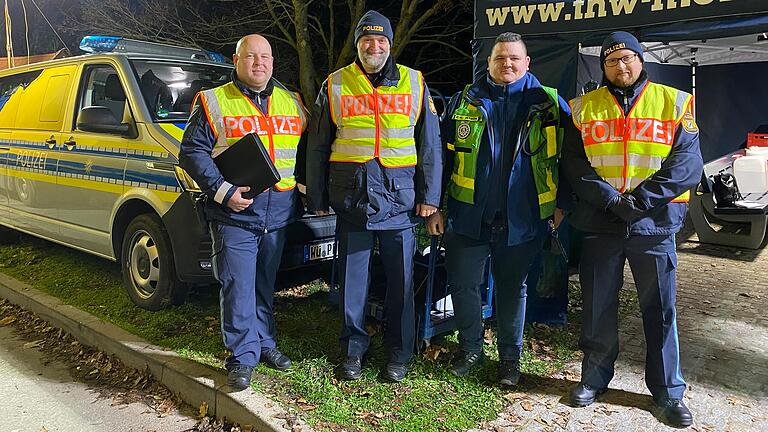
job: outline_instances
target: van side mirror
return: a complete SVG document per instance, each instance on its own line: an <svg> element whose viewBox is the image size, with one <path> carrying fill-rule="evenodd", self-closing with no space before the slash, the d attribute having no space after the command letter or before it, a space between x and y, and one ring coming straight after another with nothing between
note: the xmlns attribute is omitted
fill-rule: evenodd
<svg viewBox="0 0 768 432"><path fill-rule="evenodd" d="M77 122L77 128L84 131L91 132L124 135L128 134L130 128L130 124L121 124L109 108L102 106L91 106L84 108L79 112Z"/></svg>

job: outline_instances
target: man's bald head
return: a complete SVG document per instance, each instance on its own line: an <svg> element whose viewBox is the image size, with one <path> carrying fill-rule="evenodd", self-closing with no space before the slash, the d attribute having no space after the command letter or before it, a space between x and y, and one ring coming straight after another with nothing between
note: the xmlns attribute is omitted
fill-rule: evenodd
<svg viewBox="0 0 768 432"><path fill-rule="evenodd" d="M248 87L255 90L263 90L272 76L273 68L273 59L271 46L266 38L258 34L253 34L242 37L237 43L236 51L233 57L233 62L235 63L237 78Z"/></svg>

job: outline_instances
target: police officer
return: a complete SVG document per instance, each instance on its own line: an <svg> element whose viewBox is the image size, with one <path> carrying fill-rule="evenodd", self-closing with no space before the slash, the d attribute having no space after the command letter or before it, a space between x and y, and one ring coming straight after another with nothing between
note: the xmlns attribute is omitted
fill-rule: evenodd
<svg viewBox="0 0 768 432"><path fill-rule="evenodd" d="M497 377L500 384L509 386L518 384L526 303L526 277L534 257L539 251L554 219L558 186L558 165L563 133L561 125L568 122L569 110L555 89L543 86L528 70L530 62L525 45L519 34L503 33L497 37L488 60L488 73L453 97L443 118L442 136L446 146L447 171L451 172L447 185L446 261L461 349L454 358L450 370L455 375L463 377L483 361L482 289L487 259L491 255L491 267L496 289L497 338L500 361ZM426 221L431 234L440 234L443 230L443 219L437 214ZM558 224L562 213L558 210Z"/></svg>
<svg viewBox="0 0 768 432"><path fill-rule="evenodd" d="M574 127L567 132L562 167L578 198L570 222L585 232L580 268L580 275L584 304L580 346L584 353L581 382L570 394L572 405L587 406L607 388L613 376L619 345L617 329L618 295L623 283L624 262L628 261L635 281L642 315L647 348L645 380L664 421L676 427L692 425L692 415L682 400L686 384L681 375L675 305L675 272L676 264L675 233L682 227L690 189L700 180L703 166L691 95L673 88L651 82L643 68L643 49L635 37L625 32L614 32L603 41L600 57L604 74L604 86L571 101Z"/></svg>
<svg viewBox="0 0 768 432"><path fill-rule="evenodd" d="M307 150L307 186L308 206L318 214L326 214L330 205L337 214L337 235L339 247L343 325L340 341L346 358L341 367L341 378L355 380L361 376L363 359L369 346L369 336L365 327L365 310L369 281L369 263L376 239L386 275L386 320L385 343L390 354L384 374L388 380L399 381L405 378L415 342L415 312L413 294L413 258L415 247L414 227L420 216L428 216L436 211L440 198L441 161L438 119L422 74L418 71L395 63L390 53L393 36L390 21L378 12L367 11L354 29L358 56L355 62L329 75L317 99Z"/></svg>
<svg viewBox="0 0 768 432"><path fill-rule="evenodd" d="M307 122L306 111L298 95L287 90L272 78L273 62L271 46L264 37L254 34L240 38L233 58L236 68L229 83L200 93L185 131L180 150L180 164L201 187L207 197L205 213L209 221L213 243L214 274L220 283L221 322L224 344L232 352L226 360L229 385L238 390L247 389L254 366L260 361L275 369L284 370L290 367L292 361L276 348L275 327L272 310L274 285L285 239L284 227L297 218L300 206L296 190L297 180L294 174L298 148L302 143ZM248 187L229 183L221 174L212 159L247 133L257 133L262 140L282 178L274 187L250 197Z"/></svg>

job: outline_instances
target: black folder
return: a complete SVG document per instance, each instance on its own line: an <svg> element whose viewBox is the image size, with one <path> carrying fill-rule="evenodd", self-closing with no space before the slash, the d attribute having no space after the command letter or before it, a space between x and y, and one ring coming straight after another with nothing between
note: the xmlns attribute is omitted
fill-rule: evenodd
<svg viewBox="0 0 768 432"><path fill-rule="evenodd" d="M251 190L243 194L244 198L250 199L279 182L281 178L267 151L256 134L249 133L222 152L213 159L219 170L226 180L236 186L249 186Z"/></svg>

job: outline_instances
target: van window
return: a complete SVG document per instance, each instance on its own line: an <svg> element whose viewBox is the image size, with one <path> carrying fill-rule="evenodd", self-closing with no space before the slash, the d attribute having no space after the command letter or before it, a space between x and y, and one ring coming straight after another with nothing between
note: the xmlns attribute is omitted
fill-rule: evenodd
<svg viewBox="0 0 768 432"><path fill-rule="evenodd" d="M84 85L81 91L80 109L91 106L102 106L108 108L115 116L118 122L124 123L124 116L128 111L126 95L117 72L112 66L108 65L89 66L85 73Z"/></svg>
<svg viewBox="0 0 768 432"><path fill-rule="evenodd" d="M232 67L207 64L148 60L130 60L140 86L143 97L152 116L154 121L168 121L173 122L186 121L190 114L192 103L196 94L200 91L223 85L231 79Z"/></svg>
<svg viewBox="0 0 768 432"><path fill-rule="evenodd" d="M56 129L60 126L63 116L64 108L66 104L65 99L70 87L70 75L57 75L49 78L44 98L43 98L40 111L39 122L46 122L55 123L58 125L52 125Z"/></svg>
<svg viewBox="0 0 768 432"><path fill-rule="evenodd" d="M34 71L26 72L0 78L0 127L5 128L14 126L15 119L18 108L18 97L15 103L8 104L14 94L16 94L18 89L24 89L42 74L42 70L36 70Z"/></svg>

